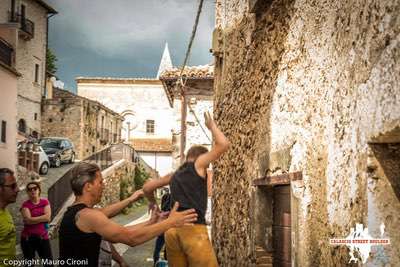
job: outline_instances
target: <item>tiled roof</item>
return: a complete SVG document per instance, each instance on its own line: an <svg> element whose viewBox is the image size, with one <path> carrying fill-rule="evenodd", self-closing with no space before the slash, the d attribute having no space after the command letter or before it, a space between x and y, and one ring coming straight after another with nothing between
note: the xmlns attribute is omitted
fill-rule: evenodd
<svg viewBox="0 0 400 267"><path fill-rule="evenodd" d="M197 66L189 66L185 67L183 74L185 76L189 78L213 78L214 76L214 66L212 65L201 65ZM160 80L167 79L175 78L175 79L179 77L181 69L179 68L174 68L166 70L160 74Z"/></svg>
<svg viewBox="0 0 400 267"><path fill-rule="evenodd" d="M135 150L139 151L154 152L172 152L173 150L172 144L172 140L167 138L135 138L130 140L131 145L133 146Z"/></svg>
<svg viewBox="0 0 400 267"><path fill-rule="evenodd" d="M159 80L156 78L141 77L135 78L111 77L85 77L79 76L81 77L76 77L75 80L82 80L82 81L87 80L91 80L108 81L127 81L144 80Z"/></svg>
<svg viewBox="0 0 400 267"><path fill-rule="evenodd" d="M48 12L52 14L58 14L58 12L52 7L44 1L42 0L36 0L37 3L46 9L47 9Z"/></svg>

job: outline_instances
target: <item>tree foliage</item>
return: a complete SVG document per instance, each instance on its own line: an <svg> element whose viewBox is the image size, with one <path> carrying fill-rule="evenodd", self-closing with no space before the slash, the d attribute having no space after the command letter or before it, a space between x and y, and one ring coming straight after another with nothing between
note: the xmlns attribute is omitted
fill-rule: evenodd
<svg viewBox="0 0 400 267"><path fill-rule="evenodd" d="M138 164L135 169L135 173L134 180L136 190L141 189L143 186L145 182L150 176L144 169L140 164Z"/></svg>
<svg viewBox="0 0 400 267"><path fill-rule="evenodd" d="M57 71L57 66L56 64L58 60L56 56L50 48L47 48L46 59L46 68L47 72L52 73L50 74L55 74Z"/></svg>

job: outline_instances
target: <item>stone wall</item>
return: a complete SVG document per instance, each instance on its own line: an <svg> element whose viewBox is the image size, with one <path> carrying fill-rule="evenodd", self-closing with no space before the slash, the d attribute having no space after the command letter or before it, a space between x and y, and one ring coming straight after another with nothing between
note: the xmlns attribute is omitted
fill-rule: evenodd
<svg viewBox="0 0 400 267"><path fill-rule="evenodd" d="M107 146L108 144L113 143L114 134L117 134L117 143L120 139L120 134L122 118L117 114L98 103L75 95L68 91L54 88L53 95L53 99L47 99L43 101L42 126L42 132L43 136L49 136L66 137L70 139L75 146L77 159L83 159ZM102 126L102 120L104 121Z"/></svg>
<svg viewBox="0 0 400 267"><path fill-rule="evenodd" d="M135 164L126 160L122 160L111 167L107 169L102 172L104 180L104 188L103 192L102 199L99 205L104 206L117 202L131 195L135 190L134 180L135 170Z"/></svg>
<svg viewBox="0 0 400 267"><path fill-rule="evenodd" d="M18 80L18 119L24 119L27 127L27 135L34 131L41 134L41 100L43 92L45 75L47 32L47 10L33 0L27 0L25 1L19 1L20 4L24 4L26 7L26 17L34 23L34 37L29 40L24 40L20 38L16 52L16 68L22 75ZM39 64L39 75L38 82L35 82L35 64Z"/></svg>
<svg viewBox="0 0 400 267"><path fill-rule="evenodd" d="M377 252L379 257L371 257L368 261L383 265L388 261L394 266L399 264L399 233L400 207L388 173L378 170L377 181L371 178L367 162L372 153L369 143L382 134L393 137L382 142L400 142L398 132L392 133L396 126L400 126L400 97L399 76L400 38L399 1L326 2L310 1L267 1L254 13L249 13L245 0L223 1L216 2L217 25L223 32L220 41L222 56L216 58L214 117L232 143L232 147L215 166L213 240L221 266L251 266L255 264L255 245L269 246L258 242L268 242L265 237L260 238L254 211L259 200L259 190L252 186L252 180L261 176L283 172L302 171L304 181L292 185L292 224L296 226L292 235L292 260L296 266L345 266L349 260L348 248L329 246L329 238L339 238L347 236L356 223L363 223L376 238L381 222L386 226L385 236L391 239L392 244ZM400 158L392 157L392 161L399 164Z"/></svg>

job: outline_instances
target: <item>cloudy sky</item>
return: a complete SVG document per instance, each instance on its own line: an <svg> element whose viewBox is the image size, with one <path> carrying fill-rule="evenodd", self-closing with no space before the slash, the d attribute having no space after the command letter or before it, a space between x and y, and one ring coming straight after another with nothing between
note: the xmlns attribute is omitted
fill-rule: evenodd
<svg viewBox="0 0 400 267"><path fill-rule="evenodd" d="M49 19L49 46L55 53L58 59L58 78L63 81L68 89L76 91L75 76L148 77L155 77L158 69L165 43L168 42L172 60L174 67L182 64L193 26L199 1L194 0L57 0L46 0L60 13ZM211 45L211 37L214 26L214 16L215 0L205 0L195 40L192 49L189 65L202 65L212 62L212 58L209 52Z"/></svg>

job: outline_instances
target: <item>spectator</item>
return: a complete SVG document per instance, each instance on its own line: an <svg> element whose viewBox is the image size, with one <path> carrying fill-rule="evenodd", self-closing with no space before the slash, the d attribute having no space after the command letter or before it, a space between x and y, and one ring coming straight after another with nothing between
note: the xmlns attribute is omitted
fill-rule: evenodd
<svg viewBox="0 0 400 267"><path fill-rule="evenodd" d="M22 203L22 206L20 210L24 221L24 227L21 236L21 247L23 254L25 260L30 260L26 262L34 262L36 251L41 260L46 260L44 266L52 266L52 255L48 232L48 224L51 219L51 210L49 201L45 198L40 198L41 190L40 182L31 181L26 186L26 191L29 199Z"/></svg>
<svg viewBox="0 0 400 267"><path fill-rule="evenodd" d="M160 253L165 243L164 234L163 232L162 234L157 237L156 241L153 256L153 260L155 266L160 258ZM170 194L169 189L170 188L166 187L164 188L163 189L163 194L161 200L161 211L164 212L169 212L171 208ZM166 260L166 253L164 249L164 257Z"/></svg>
<svg viewBox="0 0 400 267"><path fill-rule="evenodd" d="M177 212L179 204L175 205L167 219L157 223L158 217L157 213L153 212L150 220L139 224L125 227L116 223L109 219L120 212L127 204L136 200L134 195L124 200L100 209L93 208L94 205L100 202L103 190L103 180L101 172L98 166L94 164L84 162L80 162L74 167L71 182L71 186L76 199L74 203L68 209L64 215L60 226L59 235L60 260L69 260L71 266L84 266L98 267L98 263L101 239L104 239L113 243L123 243L131 246L135 246L143 243L159 235L170 228L175 227L180 227L197 220L197 215L193 209L188 210L181 212Z"/></svg>
<svg viewBox="0 0 400 267"><path fill-rule="evenodd" d="M9 204L16 202L16 200L19 190L13 171L7 168L0 168L0 267L8 266L7 261L15 259L16 255L16 232L14 223L12 218L9 212L6 208Z"/></svg>

